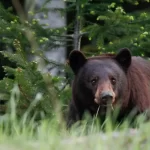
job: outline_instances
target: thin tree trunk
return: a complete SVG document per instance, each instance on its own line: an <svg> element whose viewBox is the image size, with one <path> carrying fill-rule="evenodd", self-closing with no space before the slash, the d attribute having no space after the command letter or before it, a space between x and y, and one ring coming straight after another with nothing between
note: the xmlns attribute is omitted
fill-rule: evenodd
<svg viewBox="0 0 150 150"><path fill-rule="evenodd" d="M74 50L80 50L81 42L81 33L80 35L81 27L81 11L80 0L76 0L76 16L75 20L74 33Z"/></svg>

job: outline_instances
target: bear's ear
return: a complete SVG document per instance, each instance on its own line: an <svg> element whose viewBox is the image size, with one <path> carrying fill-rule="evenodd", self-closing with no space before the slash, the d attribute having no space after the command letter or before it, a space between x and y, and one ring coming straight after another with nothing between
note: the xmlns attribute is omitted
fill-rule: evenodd
<svg viewBox="0 0 150 150"><path fill-rule="evenodd" d="M126 48L124 48L120 50L118 54L117 54L115 58L120 65L125 69L128 69L129 65L130 67L132 57L131 54L130 50Z"/></svg>
<svg viewBox="0 0 150 150"><path fill-rule="evenodd" d="M70 53L69 58L69 64L75 74L77 74L80 68L84 65L87 60L83 53L77 50L74 50Z"/></svg>

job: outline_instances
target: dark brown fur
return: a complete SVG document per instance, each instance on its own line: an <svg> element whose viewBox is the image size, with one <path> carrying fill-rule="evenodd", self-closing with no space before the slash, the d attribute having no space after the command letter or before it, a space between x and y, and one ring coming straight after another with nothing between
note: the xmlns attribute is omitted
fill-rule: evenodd
<svg viewBox="0 0 150 150"><path fill-rule="evenodd" d="M134 109L136 109L138 114L150 108L150 62L140 57L131 57L130 52L126 49L122 49L120 53L116 55L114 54L106 54L99 56L86 59L82 53L80 56L80 52L73 52L73 55L70 55L70 65L72 69L75 74L74 82L72 88L72 99L70 103L68 118L68 122L67 123L69 127L75 122L82 119L82 116L85 110L88 110L92 116L96 114L99 105L102 105L100 98L102 91L110 91L112 94L112 105L116 106L119 102L120 108L121 106L120 112L120 116L122 117L128 114ZM91 76L97 74L101 78L103 78L98 81L97 85L92 87L88 82L86 85L87 80L86 75L88 71L93 72ZM113 74L117 73L117 79L119 83L117 83L117 87L113 87L110 81L107 77L107 73L111 72L111 70ZM102 106L99 112L100 117L106 114L106 107ZM93 70L96 68L101 68L99 69ZM95 97L98 99L95 101ZM102 71L104 67L104 72ZM89 65L92 64L94 65ZM113 102L114 99L114 104Z"/></svg>
<svg viewBox="0 0 150 150"><path fill-rule="evenodd" d="M127 100L123 102L123 106L126 107L128 106L129 101L133 101L131 102L137 107L139 111L143 111L150 107L150 62L143 59L144 58L138 57L132 57L132 61L131 65L128 70L127 74L129 90L128 88L128 94L130 91L130 98L127 98Z"/></svg>

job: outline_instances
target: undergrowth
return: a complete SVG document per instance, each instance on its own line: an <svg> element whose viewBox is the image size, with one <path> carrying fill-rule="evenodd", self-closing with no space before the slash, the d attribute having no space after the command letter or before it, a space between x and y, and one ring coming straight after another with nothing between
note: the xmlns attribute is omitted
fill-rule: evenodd
<svg viewBox="0 0 150 150"><path fill-rule="evenodd" d="M35 116L30 117L30 110L28 110L24 113L22 117L18 119L16 113L16 107L17 107L15 102L19 99L19 91L17 85L15 85L11 92L10 102L8 105L8 110L6 114L0 117L0 149L3 150L11 149L14 150L22 149L22 150L26 149L31 150L37 149L46 150L53 149L51 150L60 149L70 150L79 149L85 150L96 149L100 149L104 150L109 149L123 150L126 149L137 150L142 148L149 149L150 144L150 129L149 131L150 122L144 122L144 118L142 115L137 119L135 128L131 128L128 120L124 121L121 125L114 125L109 116L107 118L104 124L100 125L100 123L96 118L92 119L87 115L85 120L79 125L78 123L74 125L71 129L67 130L66 127L65 122L62 118L60 114L59 109L56 109L58 112L53 113L56 115L48 119L44 119L39 121L34 120ZM33 102L34 104L38 99L38 95ZM35 109L31 105L30 109Z"/></svg>

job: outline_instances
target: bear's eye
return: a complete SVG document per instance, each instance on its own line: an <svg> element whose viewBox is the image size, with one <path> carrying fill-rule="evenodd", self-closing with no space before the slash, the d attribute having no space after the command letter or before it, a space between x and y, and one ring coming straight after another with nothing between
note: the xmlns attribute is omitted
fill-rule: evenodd
<svg viewBox="0 0 150 150"><path fill-rule="evenodd" d="M111 82L114 86L116 84L116 80L113 76L111 79Z"/></svg>
<svg viewBox="0 0 150 150"><path fill-rule="evenodd" d="M91 81L92 85L95 85L97 83L98 79L98 77L94 77Z"/></svg>

